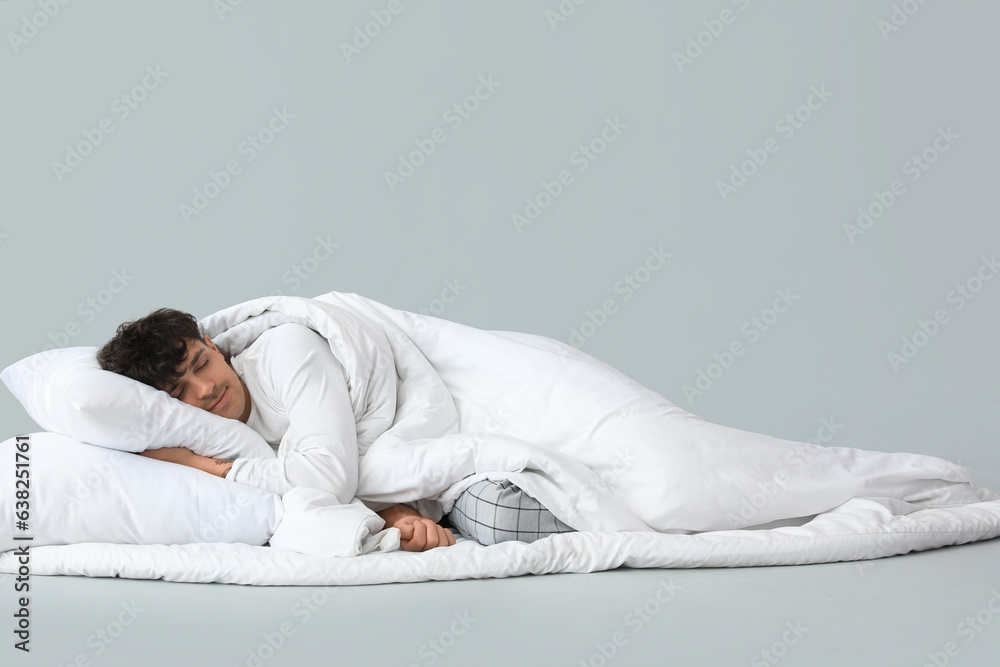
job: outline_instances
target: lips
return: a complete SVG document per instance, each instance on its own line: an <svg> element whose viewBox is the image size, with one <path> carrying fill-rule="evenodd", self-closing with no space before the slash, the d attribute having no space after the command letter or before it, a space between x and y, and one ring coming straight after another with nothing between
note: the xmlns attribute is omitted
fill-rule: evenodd
<svg viewBox="0 0 1000 667"><path fill-rule="evenodd" d="M225 403L228 398L228 388L226 388L223 393L220 397L218 401L211 406L208 410L213 411L220 407Z"/></svg>

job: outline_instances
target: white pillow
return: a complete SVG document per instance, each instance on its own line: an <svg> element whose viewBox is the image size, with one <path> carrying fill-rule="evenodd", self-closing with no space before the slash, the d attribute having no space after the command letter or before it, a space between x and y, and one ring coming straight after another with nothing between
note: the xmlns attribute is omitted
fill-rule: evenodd
<svg viewBox="0 0 1000 667"><path fill-rule="evenodd" d="M184 446L201 455L217 458L258 457L275 458L275 452L262 436L238 420L221 417L173 398L168 393L122 375L102 369L96 359L97 347L71 347L40 352L23 359L0 371L0 378L42 430L67 436L84 443L132 452L165 447Z"/></svg>
<svg viewBox="0 0 1000 667"><path fill-rule="evenodd" d="M18 447L17 437L0 442L0 459L4 476L0 498L0 553L23 545L38 546L94 542L126 544L183 544L197 542L245 543L258 546L267 542L284 515L280 496L269 491L219 478L191 467L147 458L136 454L85 444L55 433L32 433L27 436L28 447ZM16 493L25 489L15 478L15 470L28 470L28 499L18 499ZM26 511L27 531L17 530L18 512ZM13 540L15 535L32 535L31 542ZM28 462L30 467L15 468L15 464ZM26 500L27 509L15 503Z"/></svg>

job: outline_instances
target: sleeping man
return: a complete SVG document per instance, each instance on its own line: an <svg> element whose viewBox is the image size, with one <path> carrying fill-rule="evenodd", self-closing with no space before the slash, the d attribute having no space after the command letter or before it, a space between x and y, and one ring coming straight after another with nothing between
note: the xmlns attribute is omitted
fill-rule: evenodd
<svg viewBox="0 0 1000 667"><path fill-rule="evenodd" d="M214 475L281 494L299 485L331 492L345 505L353 499L358 485L359 455L355 425L344 369L333 354L326 339L304 325L290 323L270 328L245 350L229 359L200 330L194 315L171 309L160 309L142 318L119 326L114 337L97 354L102 369L118 373L169 393L174 398L217 415L243 422L278 449L276 458L242 458L223 460L202 456L182 446L142 451L143 456L188 466ZM530 542L554 533L573 531L534 499L508 481L481 480L460 494L446 520L468 538L485 545L510 540ZM456 543L453 532L405 504L396 504L377 512L387 525L400 530L402 550L421 551Z"/></svg>

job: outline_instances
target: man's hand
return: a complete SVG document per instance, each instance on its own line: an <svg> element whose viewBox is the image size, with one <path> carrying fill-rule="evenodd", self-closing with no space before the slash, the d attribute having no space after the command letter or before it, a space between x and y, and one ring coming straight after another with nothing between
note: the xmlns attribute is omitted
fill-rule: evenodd
<svg viewBox="0 0 1000 667"><path fill-rule="evenodd" d="M439 525L429 518L423 517L413 508L404 504L397 504L379 512L379 516L385 521L386 526L397 528L401 532L400 541L401 549L407 551L424 551L439 546L450 546L455 544L455 538L451 531Z"/></svg>
<svg viewBox="0 0 1000 667"><path fill-rule="evenodd" d="M181 447L168 447L138 452L141 456L188 466L221 477L232 467L232 461L216 459L199 455L187 448Z"/></svg>
<svg viewBox="0 0 1000 667"><path fill-rule="evenodd" d="M414 552L426 551L439 546L450 546L455 544L455 538L451 531L435 523L432 519L419 516L406 516L397 520L392 526L400 530L400 546L402 550Z"/></svg>

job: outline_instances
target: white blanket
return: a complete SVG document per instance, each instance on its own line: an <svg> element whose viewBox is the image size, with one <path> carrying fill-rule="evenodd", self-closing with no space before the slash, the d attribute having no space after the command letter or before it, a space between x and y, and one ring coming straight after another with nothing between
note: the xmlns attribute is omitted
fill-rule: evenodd
<svg viewBox="0 0 1000 667"><path fill-rule="evenodd" d="M484 330L393 308L355 294L333 292L314 298L264 297L225 309L201 321L205 330L225 353L238 354L268 328L292 321L324 334L347 373L361 447L358 499L367 503L412 503L435 520L450 511L458 494L478 479L510 479L580 533L556 535L532 544L510 543L485 547L469 541L423 553L390 552L387 530L365 542L373 552L351 558L310 556L278 548L217 544L135 546L94 544L33 548L32 571L38 574L77 574L261 584L351 584L503 576L549 572L587 572L618 567L680 567L797 564L873 558L992 538L1000 535L1000 496L974 486L964 468L934 456L812 445L709 423L570 345L536 335ZM0 556L0 571L17 571L11 553ZM389 402L395 402L395 415L388 429L383 415ZM356 558L365 558L365 568L353 567Z"/></svg>

